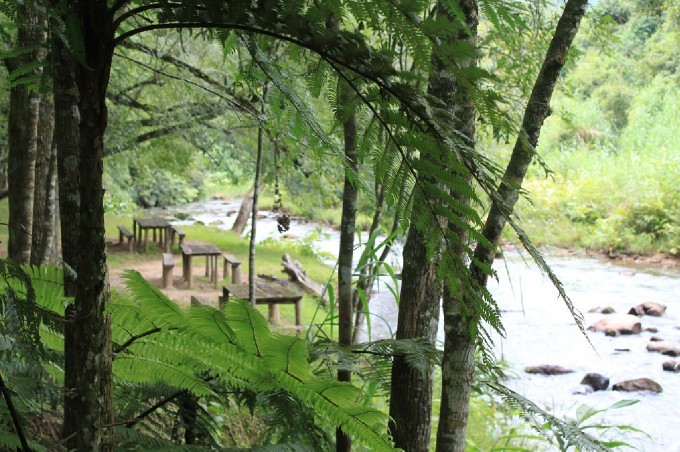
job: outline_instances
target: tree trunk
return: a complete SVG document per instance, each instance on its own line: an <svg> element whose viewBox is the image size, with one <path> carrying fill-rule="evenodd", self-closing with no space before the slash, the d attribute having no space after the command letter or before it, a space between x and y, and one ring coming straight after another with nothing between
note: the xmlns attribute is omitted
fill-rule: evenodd
<svg viewBox="0 0 680 452"><path fill-rule="evenodd" d="M53 34L52 43L55 64L53 71L55 122L55 130L59 131L54 137L54 144L57 149L57 163L62 259L62 266L64 270L64 292L66 296L76 297L76 276L75 272L78 267L79 229L73 226L80 224L79 161L79 133L80 115L78 107L79 99L78 89L75 82L75 62L58 37ZM65 446L70 450L76 449L78 445L76 435L76 417L73 413L78 409L75 402L78 370L73 359L66 358L65 365L64 420L62 434L66 439ZM75 306L71 304L66 308L65 339L65 350L73 350L78 339L74 336Z"/></svg>
<svg viewBox="0 0 680 452"><path fill-rule="evenodd" d="M426 253L426 239L424 233L413 224L409 230L403 253L402 281L396 338L402 339L425 338L433 344L436 338L441 294L441 284L437 278L435 261ZM433 380L433 369L423 372L410 366L402 357L396 356L393 361L391 381L390 410L391 423L390 430L396 447L409 451L429 451ZM425 202L421 194L419 202Z"/></svg>
<svg viewBox="0 0 680 452"><path fill-rule="evenodd" d="M353 111L345 111L343 115L344 151L346 159L345 176L344 180L342 213L340 229L340 240L338 258L338 295L339 317L339 345L349 348L352 344L352 330L353 290L352 283L354 238L356 227L356 215L358 190L354 180L357 176L358 170L356 133L356 117ZM352 94L348 85L341 80L338 89L340 93L339 109L349 110ZM336 448L338 452L351 450L351 438L338 427L336 434ZM351 381L351 370L338 369L338 381Z"/></svg>
<svg viewBox="0 0 680 452"><path fill-rule="evenodd" d="M8 137L9 149L8 153L9 225L8 256L19 263L28 264L30 259L32 237L34 182L40 96L36 90L29 91L26 85L20 84L10 89L8 124ZM17 41L17 48L40 46L41 50L32 52L27 56L6 60L6 64L9 71L15 70L25 64L44 58L45 29L37 12L26 6L19 6L17 21L19 26ZM32 75L39 74L40 70L34 70Z"/></svg>
<svg viewBox="0 0 680 452"><path fill-rule="evenodd" d="M80 111L78 172L79 176L80 218L77 224L79 244L77 251L77 272L75 306L70 333L71 339L65 352L66 381L75 384L71 389L74 393L65 409L65 435L74 437L77 450L112 450L112 444L107 441L106 425L112 424L110 328L106 327L105 306L111 296L106 261L102 178L104 149L103 138L107 123L107 113L105 101L113 52L113 16L108 10L106 0L75 3L71 18L78 21L85 47L84 59L88 65L74 64L74 73L79 95L78 107ZM74 195L61 190L62 197ZM63 87L55 85L55 92ZM76 371L76 376L67 374Z"/></svg>
<svg viewBox="0 0 680 452"><path fill-rule="evenodd" d="M53 99L47 95L42 95L40 104L37 154L35 168L35 185L33 211L32 242L30 264L35 265L46 263L49 251L53 245L52 241L54 228L55 203L56 199L55 193L56 151L52 144L55 117Z"/></svg>
<svg viewBox="0 0 680 452"><path fill-rule="evenodd" d="M511 213L519 197L521 186L534 154L542 125L551 113L550 102L560 72L565 63L568 51L578 30L587 5L587 0L568 0L559 21L528 101L519 133L509 162L498 190L499 198L503 200L504 206L499 207L494 201L492 205L485 224L483 235L493 245L489 248L482 246L476 248L474 256L480 262L491 265L506 221L506 216ZM481 286L486 285L488 275L477 265L472 265L471 270Z"/></svg>
<svg viewBox="0 0 680 452"><path fill-rule="evenodd" d="M233 226L231 230L241 235L245 229L248 219L253 209L253 199L254 193L251 191L243 200Z"/></svg>
<svg viewBox="0 0 680 452"><path fill-rule="evenodd" d="M73 57L64 46L58 36L53 35L51 39L55 64L53 70L55 125L54 145L57 151L57 167L59 212L60 224L62 265L64 269L64 291L67 296L74 297L76 292L75 287L75 270L78 266L79 234L78 228L73 225L80 225L80 197L79 188L80 184L79 167L80 129L79 93L75 80L75 67L76 63Z"/></svg>
<svg viewBox="0 0 680 452"><path fill-rule="evenodd" d="M251 229L249 251L249 300L252 306L256 306L256 297L255 299L256 283L255 256L256 252L256 238L257 216L259 193L262 181L262 171L264 138L264 124L260 122L258 128L257 152L255 180L252 199L252 206ZM264 82L261 114L264 116L266 111L266 102L268 90L268 82Z"/></svg>
<svg viewBox="0 0 680 452"><path fill-rule="evenodd" d="M442 391L437 436L437 452L462 452L465 447L465 442L471 386L475 370L474 347L474 337L469 326L478 320L463 315L465 301L462 297L462 290L453 293L453 288L447 286L444 291L443 302L445 342L442 364ZM440 86L441 90L449 94L440 98L449 100L457 123L453 125L465 139L467 146L474 146L476 109L468 90L457 80L453 78L453 85L450 80L446 86ZM478 13L476 0L464 0L459 3L460 9L465 19L465 29L460 30L452 41L466 42L476 49ZM448 227L451 235L459 237L462 244L468 241L468 233L461 227L450 221ZM468 59L459 61L460 67L473 67L477 63L474 55ZM467 249L462 248L446 250L451 253L456 253L464 262L467 258ZM451 193L455 198L463 204L469 205L470 199L465 194ZM437 72L446 70L445 64L440 61L434 61ZM447 14L445 9L438 3L438 14ZM471 179L468 174L467 184Z"/></svg>

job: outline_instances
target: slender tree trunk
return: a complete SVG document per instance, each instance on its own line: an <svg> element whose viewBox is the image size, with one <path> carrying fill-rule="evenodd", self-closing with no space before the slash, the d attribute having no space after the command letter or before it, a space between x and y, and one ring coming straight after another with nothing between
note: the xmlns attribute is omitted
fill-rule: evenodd
<svg viewBox="0 0 680 452"><path fill-rule="evenodd" d="M85 47L84 59L88 65L74 64L74 73L79 95L78 109L80 113L78 174L79 180L80 217L77 224L79 244L77 250L68 250L77 256L77 272L75 306L70 331L67 335L66 364L66 381L75 385L70 389L74 393L65 409L65 435L75 437L77 450L112 450L105 425L113 424L111 400L111 338L104 311L110 296L106 259L102 179L104 150L103 139L107 123L107 113L105 101L113 52L113 16L108 10L107 0L73 3L71 19L78 20ZM61 190L62 197L74 196ZM65 247L73 244L64 240ZM78 372L74 377L67 372ZM55 92L62 88L55 85Z"/></svg>
<svg viewBox="0 0 680 452"><path fill-rule="evenodd" d="M241 235L245 229L248 219L252 212L253 208L253 192L249 192L243 200L236 218L231 230Z"/></svg>
<svg viewBox="0 0 680 452"><path fill-rule="evenodd" d="M9 225L8 256L18 262L26 264L30 261L35 173L40 95L35 91L29 91L25 85L20 84L10 89L8 124L8 138L9 148L8 157ZM38 13L26 6L20 6L18 10L18 19L19 29L17 37L17 48L38 46L44 48L46 36L44 27ZM30 52L28 58L24 57L6 60L8 70L12 71L27 63L44 58L44 50ZM35 70L36 75L41 71Z"/></svg>
<svg viewBox="0 0 680 452"><path fill-rule="evenodd" d="M584 13L587 0L569 0L558 24L552 41L528 102L520 132L502 182L498 191L505 204L506 214L511 213L518 198L520 188L535 149L542 124L550 113L549 103L560 71ZM437 451L464 451L469 406L470 384L474 375L474 339L470 332L470 324L478 320L464 317L460 297L454 300L445 295L445 347L442 368L442 398L437 440ZM492 245L489 249L480 244L475 251L475 259L470 266L474 277L481 286L485 285L488 275L477 262L492 264L505 222L503 211L494 203L488 216L483 234ZM474 1L461 2L461 8L466 16L469 25L476 22L476 6L472 8ZM469 129L463 133L474 133L474 124L471 117Z"/></svg>
<svg viewBox="0 0 680 452"><path fill-rule="evenodd" d="M349 111L351 97L350 87L341 80L338 89L340 93L339 107L346 110L343 115L344 150L346 161L343 195L342 213L340 229L340 240L338 258L338 295L339 317L339 342L341 346L350 347L352 343L352 330L353 290L352 283L354 240L356 225L356 215L358 190L354 180L357 176L358 170L356 131L356 116L353 111ZM336 434L336 448L338 452L351 450L351 438L338 427ZM351 381L351 370L338 369L338 381Z"/></svg>
<svg viewBox="0 0 680 452"><path fill-rule="evenodd" d="M79 228L74 226L80 224L80 198L79 153L80 129L79 93L75 81L75 61L55 34L52 38L53 53L56 62L53 71L55 119L55 128L58 132L54 137L54 144L57 150L58 195L61 234L62 266L64 270L64 292L66 296L76 297L76 269L78 268ZM78 372L75 360L66 358L65 365L64 417L63 437L68 439L65 444L69 450L77 449L76 426L77 417L73 414L77 409L76 400L76 379ZM66 308L65 339L65 350L73 350L76 346L77 340L74 329L75 305L71 304Z"/></svg>
<svg viewBox="0 0 680 452"><path fill-rule="evenodd" d="M436 262L426 253L426 235L413 224L409 229L403 255L402 281L396 338L401 339L425 338L434 345L437 330L442 286L436 275ZM433 369L423 372L410 366L403 357L397 356L393 361L391 381L390 410L391 423L390 430L396 447L409 451L429 451L433 380ZM419 203L426 202L422 195L417 194Z"/></svg>
<svg viewBox="0 0 680 452"><path fill-rule="evenodd" d="M259 193L262 179L262 169L264 138L264 125L260 122L258 129L257 156L256 165L256 174L253 192L252 204L251 230L249 252L249 300L252 306L256 306L255 290L256 292L256 274L255 265L256 243L257 212L258 208ZM262 115L264 116L266 109L266 102L268 90L268 81L263 85Z"/></svg>
<svg viewBox="0 0 680 452"><path fill-rule="evenodd" d="M474 256L480 262L491 265L506 221L506 215L511 213L518 199L522 183L533 157L543 123L551 113L550 102L559 74L565 63L568 51L578 30L587 5L587 0L568 0L559 21L528 101L524 114L522 125L515 143L511 157L498 190L499 196L505 206L498 206L494 201L489 212L483 233L492 246L488 248L480 245L476 248ZM478 265L471 265L471 271L482 287L486 283L488 276Z"/></svg>
<svg viewBox="0 0 680 452"><path fill-rule="evenodd" d="M37 154L35 168L35 187L34 196L31 256L30 263L35 266L47 262L48 252L52 244L55 208L55 187L54 180L56 165L55 149L52 144L54 128L54 108L53 99L47 95L42 95L40 104Z"/></svg>
<svg viewBox="0 0 680 452"><path fill-rule="evenodd" d="M437 450L441 452L455 452L464 451L471 385L475 370L474 347L474 337L469 326L478 320L464 316L465 301L462 297L462 291L447 286L444 291L443 300L445 343L442 364L442 391L437 436ZM465 87L452 76L446 86L441 87L448 95L456 123L454 125L469 146L474 147L476 110L473 99ZM465 28L459 31L452 41L466 42L476 49L478 18L477 0L463 0L458 4L465 19ZM459 244L467 243L468 235L464 228L450 221L448 228L452 235L459 237ZM474 54L467 60L459 61L460 67L471 67L477 64ZM464 262L467 258L467 248L447 250L458 255ZM467 195L456 193L451 194L463 204L469 205L470 200ZM442 61L436 61L435 66L438 72L447 70ZM447 14L446 10L438 3L438 14ZM470 178L468 174L465 183L470 184Z"/></svg>

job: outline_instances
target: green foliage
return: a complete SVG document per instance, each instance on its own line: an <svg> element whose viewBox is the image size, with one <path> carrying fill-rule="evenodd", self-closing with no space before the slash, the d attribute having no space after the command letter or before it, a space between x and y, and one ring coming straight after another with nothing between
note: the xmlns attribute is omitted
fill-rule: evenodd
<svg viewBox="0 0 680 452"><path fill-rule="evenodd" d="M604 9L617 5L626 9L628 16L612 29L608 48L597 42L586 42L581 56L569 72L554 105L556 113L546 123L538 149L552 172L552 180L542 180L544 173L537 167L527 184L532 196L532 204L520 204L519 211L528 221L529 232L540 242L568 246L582 246L614 252L669 252L675 254L680 250L677 233L680 222L680 203L677 196L680 165L680 142L677 135L680 99L678 95L677 52L665 52L668 47L678 46L679 28L669 9L652 12L635 2L600 2ZM643 29L641 24L656 24L653 29L645 26L644 41L630 41Z"/></svg>

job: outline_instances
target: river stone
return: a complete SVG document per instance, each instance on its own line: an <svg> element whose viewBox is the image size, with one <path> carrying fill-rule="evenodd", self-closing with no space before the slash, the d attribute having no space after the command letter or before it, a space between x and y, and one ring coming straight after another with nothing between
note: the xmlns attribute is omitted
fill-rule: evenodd
<svg viewBox="0 0 680 452"><path fill-rule="evenodd" d="M662 342L665 340L659 336L651 336L650 339L651 342Z"/></svg>
<svg viewBox="0 0 680 452"><path fill-rule="evenodd" d="M647 350L651 352L656 352L661 353L664 355L675 357L680 356L680 348L677 344L673 344L669 342L652 342L647 345Z"/></svg>
<svg viewBox="0 0 680 452"><path fill-rule="evenodd" d="M530 366L525 368L525 372L531 374L554 375L560 375L574 372L573 370L564 368L564 367L557 365L541 365L537 366Z"/></svg>
<svg viewBox="0 0 680 452"><path fill-rule="evenodd" d="M662 363L662 367L664 371L675 372L680 372L680 363L674 360L667 360L669 361L665 361Z"/></svg>
<svg viewBox="0 0 680 452"><path fill-rule="evenodd" d="M587 373L581 381L580 384L589 386L595 391L606 390L609 385L609 378L606 377L598 373Z"/></svg>
<svg viewBox="0 0 680 452"><path fill-rule="evenodd" d="M667 306L657 303L648 301L631 308L628 314L639 316L647 315L649 316L660 317L664 315Z"/></svg>
<svg viewBox="0 0 680 452"><path fill-rule="evenodd" d="M657 333L658 331L659 330L655 327L648 327L644 329L646 330L644 331L652 333Z"/></svg>
<svg viewBox="0 0 680 452"><path fill-rule="evenodd" d="M612 387L613 390L618 391L632 392L637 391L648 391L655 392L659 393L663 391L662 387L656 382L648 378L639 378L637 379L627 380L614 384Z"/></svg>
<svg viewBox="0 0 680 452"><path fill-rule="evenodd" d="M608 317L602 319L589 327L588 330L605 332L606 335L613 336L628 334L637 334L641 332L641 323L638 317L631 315L620 315L616 316Z"/></svg>
<svg viewBox="0 0 680 452"><path fill-rule="evenodd" d="M615 313L615 310L611 306L603 307L598 306L591 309L587 312L592 313L611 314Z"/></svg>

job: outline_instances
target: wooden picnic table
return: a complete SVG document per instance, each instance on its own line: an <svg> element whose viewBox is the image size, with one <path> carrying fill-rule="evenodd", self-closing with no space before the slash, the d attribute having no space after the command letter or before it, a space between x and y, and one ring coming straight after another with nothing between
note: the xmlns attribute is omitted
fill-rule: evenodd
<svg viewBox="0 0 680 452"><path fill-rule="evenodd" d="M141 247L142 230L144 233L142 252L148 251L148 235L150 229L153 233L153 240L156 241L158 232L158 242L165 251L168 238L168 228L170 227L170 223L163 218L157 217L145 217L141 218L133 218L133 237L137 246L139 252Z"/></svg>
<svg viewBox="0 0 680 452"><path fill-rule="evenodd" d="M192 288L192 259L196 256L206 256L206 271L205 275L210 277L210 281L214 282L214 287L217 288L218 278L217 279L218 265L218 258L222 253L220 249L213 244L189 244L183 243L180 247L183 259L183 276L188 284L188 288Z"/></svg>
<svg viewBox="0 0 680 452"><path fill-rule="evenodd" d="M258 282L255 289L255 300L256 304L269 304L270 320L272 319L272 312L275 304L295 304L295 314L296 328L300 327L301 323L301 304L302 294L287 288L277 283L264 283ZM223 303L228 302L230 294L239 299L249 300L249 285L245 284L233 284L223 286Z"/></svg>

